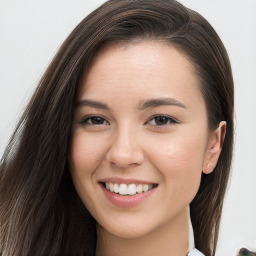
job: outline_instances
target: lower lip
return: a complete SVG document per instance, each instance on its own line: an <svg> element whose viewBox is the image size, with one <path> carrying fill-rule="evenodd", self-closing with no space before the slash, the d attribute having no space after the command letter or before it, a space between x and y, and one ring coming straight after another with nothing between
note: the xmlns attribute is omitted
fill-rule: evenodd
<svg viewBox="0 0 256 256"><path fill-rule="evenodd" d="M102 184L100 184L101 187L105 195L110 202L119 207L123 207L125 208L132 207L136 206L140 204L147 199L156 191L157 187L152 189L152 190L138 194L131 196L123 196L119 194L117 194L106 189L104 185Z"/></svg>

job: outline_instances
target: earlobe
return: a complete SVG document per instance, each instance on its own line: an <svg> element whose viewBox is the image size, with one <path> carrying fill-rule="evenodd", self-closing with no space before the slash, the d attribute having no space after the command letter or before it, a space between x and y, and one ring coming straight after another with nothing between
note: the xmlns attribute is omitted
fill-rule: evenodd
<svg viewBox="0 0 256 256"><path fill-rule="evenodd" d="M203 173L208 174L212 172L216 166L221 152L225 136L226 132L226 123L225 121L221 121L219 124L218 128L215 130L210 134L206 152L203 167Z"/></svg>

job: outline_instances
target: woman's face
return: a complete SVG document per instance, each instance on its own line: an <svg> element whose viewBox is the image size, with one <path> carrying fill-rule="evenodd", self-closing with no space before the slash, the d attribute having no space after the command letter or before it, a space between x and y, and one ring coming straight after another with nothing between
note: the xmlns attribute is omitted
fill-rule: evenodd
<svg viewBox="0 0 256 256"><path fill-rule="evenodd" d="M84 204L102 228L117 236L125 238L140 237L171 223L180 216L183 216L199 187L202 170L210 170L216 163L212 157L213 149L218 137L215 133L210 133L208 129L205 103L199 89L199 82L193 71L193 67L186 57L169 45L154 41L142 41L123 45L114 45L103 48L96 56L88 73L84 75L78 96L78 103L75 113L72 142L69 159L72 178L76 189Z"/></svg>

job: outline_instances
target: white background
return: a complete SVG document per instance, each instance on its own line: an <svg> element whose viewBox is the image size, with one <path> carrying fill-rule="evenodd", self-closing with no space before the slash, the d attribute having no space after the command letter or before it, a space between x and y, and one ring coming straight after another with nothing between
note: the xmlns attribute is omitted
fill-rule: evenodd
<svg viewBox="0 0 256 256"><path fill-rule="evenodd" d="M256 0L180 0L183 4L201 13L213 26L222 39L229 53L233 70L236 93L235 99L236 105L236 144L232 178L225 204L218 247L216 256L225 256L236 255L237 249L241 246L247 246L252 249L256 250L256 136L256 39ZM1 156L17 120L36 86L38 81L58 48L74 27L90 12L104 1L97 0L76 0L72 1L64 0L40 0L36 1L30 0L0 0L0 156Z"/></svg>

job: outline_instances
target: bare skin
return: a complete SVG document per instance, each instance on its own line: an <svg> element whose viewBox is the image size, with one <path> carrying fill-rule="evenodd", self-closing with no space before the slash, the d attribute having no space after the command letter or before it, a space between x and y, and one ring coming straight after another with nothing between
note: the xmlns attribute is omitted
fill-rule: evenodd
<svg viewBox="0 0 256 256"><path fill-rule="evenodd" d="M114 256L121 255L125 256L134 255L139 255L143 256L152 255L163 255L180 256L184 256L188 254L189 248L188 234L189 218L189 211L184 211L182 215L178 215L179 219L174 220L161 227L154 232L152 232L144 236L138 238L124 239L113 235L109 233L103 227L99 226L98 231L97 256Z"/></svg>
<svg viewBox="0 0 256 256"><path fill-rule="evenodd" d="M214 132L208 129L206 108L204 100L199 89L199 82L194 72L193 67L186 57L171 46L158 41L142 41L135 43L128 43L124 45L111 45L102 49L96 56L88 73L84 75L78 98L78 105L75 114L72 142L69 160L72 178L76 189L84 204L98 222L97 235L97 256L154 256L185 256L189 249L189 205L197 193L200 183L202 172L209 173L214 169L218 159L225 133L226 122L221 122L218 128ZM125 183L145 183L154 184L154 188L146 199L135 205L127 206L112 202L105 194L113 195L105 187L105 180L112 181L121 180Z"/></svg>

